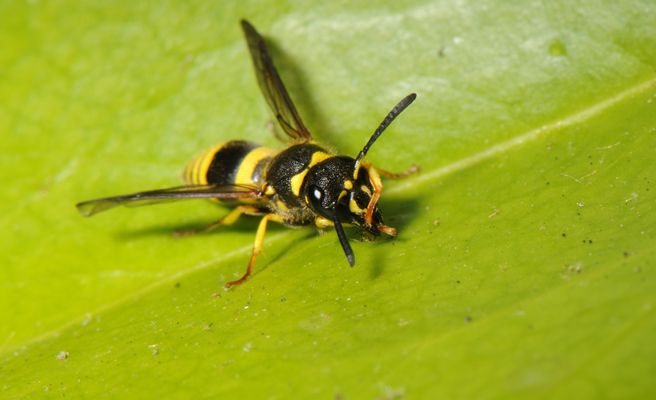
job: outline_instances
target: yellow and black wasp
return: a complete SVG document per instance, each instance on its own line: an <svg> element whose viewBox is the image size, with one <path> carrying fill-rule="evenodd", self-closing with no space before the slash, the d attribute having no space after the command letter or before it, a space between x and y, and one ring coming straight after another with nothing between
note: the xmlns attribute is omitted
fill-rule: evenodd
<svg viewBox="0 0 656 400"><path fill-rule="evenodd" d="M387 126L417 97L414 93L403 98L388 114L355 158L334 154L314 141L301 119L275 68L264 40L249 22L242 20L241 25L248 44L258 82L279 126L291 139L290 145L279 152L248 141L236 140L218 145L191 161L184 171L185 186L176 187L92 200L78 203L77 207L82 216L90 216L119 205L133 206L182 199L208 198L237 206L218 221L206 227L181 233L204 232L219 226L233 224L242 214L261 216L252 252L245 274L240 279L226 283L227 287L239 285L250 276L257 256L262 251L267 222L273 221L293 226L314 224L319 228L334 227L349 264L353 267L355 258L341 224L352 224L373 235L385 234L394 238L397 230L384 224L378 203L382 190L381 177L401 177L416 171L416 166L399 175L378 170L362 159Z"/></svg>

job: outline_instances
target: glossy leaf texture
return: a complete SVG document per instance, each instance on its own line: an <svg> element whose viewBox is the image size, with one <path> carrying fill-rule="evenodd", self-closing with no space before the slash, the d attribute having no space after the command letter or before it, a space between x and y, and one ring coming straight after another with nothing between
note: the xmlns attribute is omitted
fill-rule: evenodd
<svg viewBox="0 0 656 400"><path fill-rule="evenodd" d="M652 1L606 2L403 1L382 7L378 2L316 4L297 2L97 2L70 1L62 3L0 1L0 213L2 250L0 262L0 398L66 397L71 398L516 398L652 398L656 393L655 247L656 49L656 4ZM205 200L114 211L84 220L73 207L80 200L177 185L186 161L217 142L239 138L281 147L267 126L271 118L258 89L238 21L247 17L271 43L273 56L308 128L324 143L354 157L392 106L407 93L419 96L378 141L366 158L383 169L401 170L417 162L422 173L402 181L387 181L381 204L388 224L399 229L397 240L359 241L358 231L348 231L358 263L349 269L334 233L271 227L252 280L227 292L221 284L240 275L246 265L258 220L246 218L231 228L188 238L173 238L173 230L213 222L227 211Z"/></svg>

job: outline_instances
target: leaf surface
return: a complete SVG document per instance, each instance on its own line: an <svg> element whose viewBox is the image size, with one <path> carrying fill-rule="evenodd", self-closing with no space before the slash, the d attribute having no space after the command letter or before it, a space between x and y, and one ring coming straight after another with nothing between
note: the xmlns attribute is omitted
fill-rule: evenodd
<svg viewBox="0 0 656 400"><path fill-rule="evenodd" d="M347 6L286 4L266 9L254 1L235 5L180 2L95 4L77 1L43 4L0 2L0 155L2 251L0 255L0 393L4 399L55 395L101 398L303 398L316 397L353 398L647 398L655 396L654 242L656 225L653 150L656 146L656 5L649 1L618 2L397 2L385 8L369 1ZM174 186L185 163L201 150L221 141L242 138L280 147L267 129L268 113L255 81L237 20L247 17L270 41L275 61L307 125L321 141L354 156L392 106L408 92L419 96L372 148L367 159L387 170L399 170L418 162L423 172L404 181L388 181L381 204L388 224L399 228L399 239L362 242L350 231L357 264L349 269L334 234L272 227L252 280L226 293L221 284L243 273L258 221L246 218L232 228L180 240L170 235L175 229L209 223L226 212L210 202L187 202L137 209L121 209L86 220L78 216L72 204L90 198Z"/></svg>

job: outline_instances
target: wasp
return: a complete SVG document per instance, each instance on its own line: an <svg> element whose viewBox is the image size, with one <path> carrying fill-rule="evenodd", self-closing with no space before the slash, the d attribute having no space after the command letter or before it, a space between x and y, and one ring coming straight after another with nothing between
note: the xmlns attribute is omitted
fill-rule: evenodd
<svg viewBox="0 0 656 400"><path fill-rule="evenodd" d="M385 225L378 203L383 188L381 176L392 178L406 176L418 170L415 165L399 175L377 169L363 160L370 148L395 118L416 99L416 93L409 94L393 107L355 158L335 154L316 142L304 124L275 67L264 39L248 21L242 19L241 24L246 39L259 86L272 112L278 127L288 136L290 142L284 150L277 151L249 141L235 140L220 144L196 157L187 166L183 174L185 185L176 187L141 192L80 202L75 206L83 216L90 216L120 205L133 206L185 199L211 199L235 207L221 219L205 227L177 232L181 235L208 231L220 226L232 225L241 215L261 216L246 271L241 278L225 283L228 288L243 283L251 274L258 255L262 251L267 224L271 221L291 226L315 224L319 229L334 227L348 263L353 267L355 257L343 228L344 224L355 225L374 237L383 234L392 237L396 236L396 229Z"/></svg>

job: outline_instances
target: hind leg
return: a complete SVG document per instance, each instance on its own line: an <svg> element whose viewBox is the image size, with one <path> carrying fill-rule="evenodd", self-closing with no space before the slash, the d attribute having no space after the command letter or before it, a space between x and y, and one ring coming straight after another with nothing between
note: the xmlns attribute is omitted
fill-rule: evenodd
<svg viewBox="0 0 656 400"><path fill-rule="evenodd" d="M419 172L420 168L419 165L414 164L405 170L398 173L390 172L391 171L382 170L377 167L375 167L380 176L384 178L393 179L402 179Z"/></svg>

